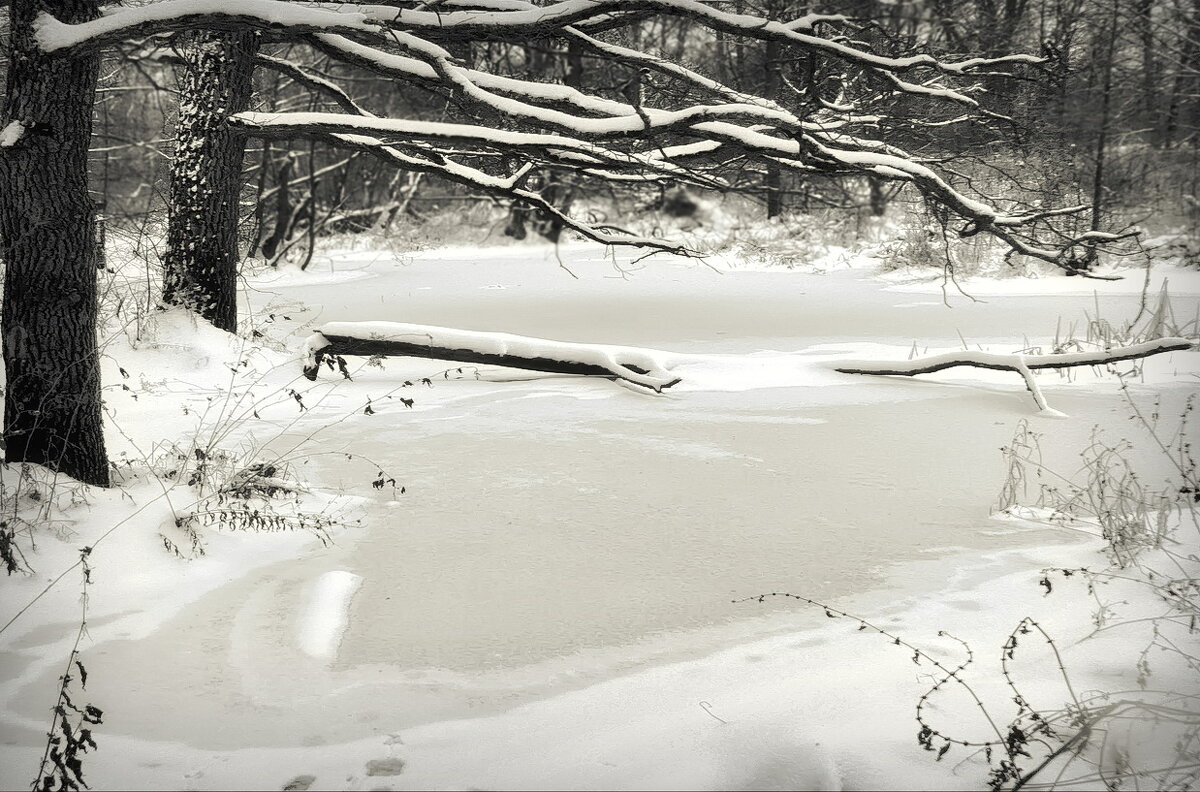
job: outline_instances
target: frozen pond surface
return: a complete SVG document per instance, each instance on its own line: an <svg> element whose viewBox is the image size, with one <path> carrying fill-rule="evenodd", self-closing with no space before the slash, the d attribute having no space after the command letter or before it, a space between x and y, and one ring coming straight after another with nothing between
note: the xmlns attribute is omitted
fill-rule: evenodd
<svg viewBox="0 0 1200 792"><path fill-rule="evenodd" d="M994 297L982 302L891 292L862 272L716 272L696 262L651 262L627 276L581 247L563 253L574 280L545 249L508 248L485 261L478 254L428 253L399 264L362 255L337 258L325 283L304 286L301 277L255 280L252 303L260 313L296 302L320 307L315 321L392 320L687 352L685 383L663 398L634 393L605 380L514 375L515 381L476 380L472 368L440 380L444 363L398 360L360 369L349 383L325 374L302 421L275 444L285 449L370 401L376 411L319 432L295 454L317 453L304 470L319 485L366 497L363 529L301 559L261 569L191 604L147 639L106 641L89 651L91 675L101 680L132 666L171 669L124 693L105 730L216 749L336 743L444 719L497 712L653 663L692 658L761 637L820 623L822 615L784 603L734 604L732 600L778 590L875 610L944 585L964 563L985 552L1076 540L1071 530L1022 528L988 519L1005 474L1001 448L1024 418L1043 434L1049 466L1070 471L1094 424L1120 424L1128 414L1114 379L1062 388L1044 377L1047 396L1070 420L1041 418L1017 376L987 377L965 369L919 380L815 375L811 360L870 356L873 345L947 347L978 343L1044 342L1098 304L1086 286L1077 295ZM1137 296L1099 297L1100 312L1115 322L1137 312ZM331 590L346 607L342 633L336 616L314 616L314 592ZM30 717L44 708L43 684L11 702ZM408 489L402 496L368 487L380 468ZM1185 386L1166 386L1164 412L1183 403ZM429 376L435 385L397 389L404 381ZM1195 310L1196 294L1176 300L1183 314ZM1147 403L1156 389L1133 386L1134 397ZM332 644L313 639L312 630L331 630ZM388 394L415 399L409 410Z"/></svg>

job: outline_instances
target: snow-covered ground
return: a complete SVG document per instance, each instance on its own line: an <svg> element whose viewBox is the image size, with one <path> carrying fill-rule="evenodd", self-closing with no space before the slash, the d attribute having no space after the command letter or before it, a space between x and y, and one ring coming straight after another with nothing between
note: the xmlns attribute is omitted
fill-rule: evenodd
<svg viewBox="0 0 1200 792"><path fill-rule="evenodd" d="M783 591L832 604L956 664L963 653L940 629L970 643L977 659L965 675L1003 723L1011 697L996 662L1011 630L1030 614L1054 637L1079 691L1133 687L1142 635L1115 630L1083 643L1098 605L1081 584L1057 580L1051 597L1039 583L1044 566L1104 567L1100 541L1086 525L992 517L1006 469L1001 449L1024 421L1038 434L1047 468L1072 475L1096 425L1136 446L1126 454L1152 486L1167 478L1168 464L1130 414L1127 398L1170 425L1195 389L1200 353L1179 351L1150 359L1126 383L1106 372L1037 375L1050 404L1068 418L1041 416L1017 374L964 368L904 380L835 373L840 358L899 359L963 348L1042 351L1100 317L1115 325L1138 314L1142 273L1114 283L1061 277L964 282L972 300L931 280L880 279L844 254L801 270L760 270L659 256L638 263L582 245L446 249L405 256L367 250L326 250L307 273L268 271L247 280L247 340L230 339L176 311L152 317L138 340L119 332L105 358L113 452L125 485L111 492L59 486L57 522L39 528L32 576L6 579L0 632L0 787L31 782L80 614L77 548L91 545L87 634L80 646L89 686L71 695L105 710L83 772L93 788L448 788L984 788L984 758L955 745L940 762L916 743L915 703L939 678L926 660L855 622L785 598L737 601ZM657 397L608 382L417 360L350 361L351 382L327 370L315 384L300 377L304 339L321 323L370 319L654 349L683 382ZM189 486L147 474L196 459L193 443L211 458L270 462L307 488L302 507L334 518L327 547L310 532L243 532L201 527L205 554L188 561L164 551L164 540L195 556L175 518L214 507ZM1016 671L1029 699L1050 710L1069 700L1045 647L1021 655ZM931 699L934 719L968 741L990 737L977 706L953 690ZM1157 268L1149 294L1167 278L1177 325L1200 311L1200 272ZM1195 673L1155 661L1156 687L1200 694ZM1113 592L1122 617L1140 614L1139 591Z"/></svg>

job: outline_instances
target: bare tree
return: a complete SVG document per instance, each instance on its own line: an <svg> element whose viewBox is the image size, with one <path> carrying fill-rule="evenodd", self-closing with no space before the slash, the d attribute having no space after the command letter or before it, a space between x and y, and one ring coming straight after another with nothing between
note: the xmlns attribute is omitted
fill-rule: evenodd
<svg viewBox="0 0 1200 792"><path fill-rule="evenodd" d="M1033 209L974 195L934 162L923 162L873 132L887 129L887 120L869 113L874 103L900 96L958 110L959 116L937 119L938 127L1007 120L978 98L978 78L1041 62L1028 54L942 61L926 53L891 54L862 40L856 22L840 15L809 14L790 21L773 21L725 12L695 0L565 1L540 6L519 2L451 2L431 11L360 6L344 10L293 6L273 0L215 0L198 7L183 0L165 0L150 6L115 12L98 24L42 26L49 49L66 50L190 26L256 26L306 38L312 45L344 61L423 87L453 103L455 122L438 124L342 113L240 113L231 122L249 133L274 138L310 137L373 152L386 160L539 205L549 202L521 186L531 166L600 179L651 181L669 179L721 187L720 162L734 156L798 172L872 175L911 183L925 196L963 219L962 234L993 233L1018 252L1083 273L1086 252L1114 236L1096 230L1065 238L1051 220L1087 208ZM612 43L605 31L642 22L649 14L685 18L700 36L722 35L779 44L781 57L818 57L840 63L848 89L839 98L819 98L821 110L802 119L771 98L741 92L689 68L644 51ZM590 56L648 71L662 88L642 105L551 83L506 76L463 66L450 45L473 41L578 41ZM569 226L593 238L617 244L648 244L644 240L569 218ZM473 122L475 117L500 114L515 128L512 132ZM922 119L909 115L904 122L920 125ZM655 247L677 247L659 240Z"/></svg>
<svg viewBox="0 0 1200 792"><path fill-rule="evenodd" d="M1096 229L1072 236L1055 225L1061 218L1086 212L1087 206L1045 208L973 194L968 181L936 161L912 155L890 138L901 125L924 126L931 134L1010 120L989 107L979 82L1042 63L1032 54L946 59L914 52L847 17L819 13L778 21L731 13L697 0L565 0L539 5L516 0L446 0L435 9L366 5L301 5L279 0L168 0L116 10L99 18L87 0L65 0L48 10L34 0L15 0L5 137L14 153L4 159L2 205L7 273L5 304L9 457L43 461L98 484L107 480L100 423L94 337L95 302L91 255L91 211L86 192L86 155L98 48L133 39L192 30L208 31L193 42L233 41L258 29L274 40L297 40L342 62L421 89L445 104L447 121L378 117L327 79L307 80L308 88L344 98L341 112L237 112L244 90L226 85L195 86L215 92L192 114L196 135L180 134L225 160L223 174L238 173L242 149L225 136L232 129L267 139L316 141L364 152L399 168L427 174L536 208L567 228L595 241L685 252L672 240L642 237L568 213L557 195L531 186L533 173L550 173L558 179L728 187L731 162L801 174L861 175L909 184L961 221L960 235L990 233L1018 252L1084 275L1091 250L1118 237ZM769 45L781 61L802 58L828 64L838 79L812 95L799 115L777 97L752 94L645 48L624 45L615 30L641 25L649 18L671 18L687 24L688 47L697 52L738 41ZM640 80L636 95L576 87L465 64L458 54L471 43L541 44L550 59L583 57L621 67ZM233 288L228 235L214 232L207 257L179 267L172 278L195 266L222 282L203 287L200 298ZM224 186L203 201L187 204L190 173L181 173L175 218L223 215L231 206ZM212 309L221 326L233 327L229 300ZM206 218L188 233L203 235L227 222ZM781 76L774 90L805 92ZM174 295L190 291L184 276L171 283ZM229 56L240 64L249 47L242 43ZM187 242L173 240L173 253L182 256ZM902 100L903 118L888 114Z"/></svg>

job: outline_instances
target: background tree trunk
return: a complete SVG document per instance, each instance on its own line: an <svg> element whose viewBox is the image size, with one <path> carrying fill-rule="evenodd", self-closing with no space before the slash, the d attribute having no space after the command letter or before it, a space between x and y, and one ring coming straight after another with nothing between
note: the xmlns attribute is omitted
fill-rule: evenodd
<svg viewBox="0 0 1200 792"><path fill-rule="evenodd" d="M277 172L276 184L274 225L273 230L262 243L262 252L264 257L273 264L277 263L275 258L280 249L285 248L292 225L293 209L290 197L291 172L294 161L289 153L284 159Z"/></svg>
<svg viewBox="0 0 1200 792"><path fill-rule="evenodd" d="M97 311L94 207L88 191L88 158L99 57L95 50L52 59L39 52L33 40L32 22L43 5L35 0L11 1L11 57L7 77L7 95L2 118L4 145L0 150L0 247L5 263L2 328L6 383L4 419L5 460L41 463L90 484L109 486L110 474L103 433L100 374L95 330ZM65 22L80 22L95 18L97 6L88 0L63 0L54 5L54 13Z"/></svg>
<svg viewBox="0 0 1200 792"><path fill-rule="evenodd" d="M763 96L771 100L780 101L781 80L780 76L781 62L781 53L779 43L771 39L765 46L763 66ZM768 220L781 215L783 211L782 176L780 166L773 162L767 162L764 177L765 199ZM767 4L766 13L769 19L779 18L779 0Z"/></svg>
<svg viewBox="0 0 1200 792"><path fill-rule="evenodd" d="M247 109L252 89L253 60L258 40L256 32L244 31L234 33L202 31L188 34L180 53L185 63L179 76L180 100L175 153L172 160L167 250L164 259L163 302L193 309L217 327L233 333L237 323L236 280L239 261L238 228L244 137L227 128L227 116Z"/></svg>
<svg viewBox="0 0 1200 792"><path fill-rule="evenodd" d="M1160 100L1158 88L1159 76L1158 58L1155 49L1156 39L1153 16L1155 0L1138 0L1135 4L1136 26L1141 47L1141 77L1142 113L1148 128L1148 140L1156 147L1162 144L1160 113Z"/></svg>
<svg viewBox="0 0 1200 792"><path fill-rule="evenodd" d="M1106 56L1102 60L1104 70L1102 79L1099 127L1095 147L1095 160L1092 184L1092 202L1090 231L1096 232L1102 229L1106 203L1105 174L1108 152L1108 141L1112 119L1111 109L1113 90L1113 60L1119 15L1119 0L1113 0L1110 17L1107 28ZM1089 247L1085 255L1084 262L1088 269L1097 261L1097 252L1095 247Z"/></svg>

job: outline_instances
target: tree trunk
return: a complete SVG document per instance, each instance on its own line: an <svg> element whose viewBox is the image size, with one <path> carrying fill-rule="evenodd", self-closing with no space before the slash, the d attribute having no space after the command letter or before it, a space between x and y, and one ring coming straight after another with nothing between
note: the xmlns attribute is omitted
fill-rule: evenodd
<svg viewBox="0 0 1200 792"><path fill-rule="evenodd" d="M868 175L867 179L869 188L869 205L872 216L880 217L886 214L888 200L884 188L884 182L880 177L873 175Z"/></svg>
<svg viewBox="0 0 1200 792"><path fill-rule="evenodd" d="M97 305L94 207L88 191L88 158L99 57L94 50L51 59L39 51L33 39L32 23L45 4L36 0L12 0L10 54L0 147L0 250L6 263L1 329L6 382L3 432L6 461L41 463L87 483L108 487L110 471L104 443L100 375L96 337ZM97 6L89 0L62 0L52 6L55 15L64 22L83 22L97 16Z"/></svg>
<svg viewBox="0 0 1200 792"><path fill-rule="evenodd" d="M273 263L278 252L286 245L292 225L294 214L290 196L291 172L294 160L289 152L285 157L277 172L277 181L275 199L274 227L272 232L262 244L262 252L264 257Z"/></svg>
<svg viewBox="0 0 1200 792"><path fill-rule="evenodd" d="M244 137L227 128L227 116L247 109L252 89L253 58L257 45L257 33L246 31L233 33L202 31L189 34L180 51L185 64L180 75L180 104L171 177L167 250L164 259L163 302L193 309L220 329L233 332L237 323L236 280L239 261L238 228Z"/></svg>
<svg viewBox="0 0 1200 792"><path fill-rule="evenodd" d="M1119 0L1113 0L1111 15L1107 29L1106 57L1104 59L1104 74L1102 79L1099 127L1095 150L1095 164L1093 174L1090 232L1098 232L1102 227L1105 205L1105 174L1108 152L1107 146L1111 123L1111 105L1113 90L1113 65L1119 8ZM1097 262L1097 248L1090 245L1083 259L1085 268L1089 269Z"/></svg>
<svg viewBox="0 0 1200 792"><path fill-rule="evenodd" d="M765 45L763 79L764 89L763 97L773 101L780 101L780 45L773 40ZM768 220L781 215L783 210L782 177L780 165L772 161L767 161L764 181L767 216Z"/></svg>
<svg viewBox="0 0 1200 792"><path fill-rule="evenodd" d="M1157 54L1155 50L1156 40L1153 15L1156 0L1137 0L1135 7L1138 34L1141 44L1141 88L1142 110L1145 121L1150 130L1149 137L1151 144L1156 147L1162 145L1159 99L1159 71Z"/></svg>
<svg viewBox="0 0 1200 792"><path fill-rule="evenodd" d="M1179 56L1170 94L1166 116L1164 134L1164 148L1172 148L1177 141L1177 136L1185 139L1196 132L1195 126L1200 124L1196 117L1200 115L1200 0L1192 0L1190 13L1183 12L1179 21L1183 28L1179 46L1182 51Z"/></svg>
<svg viewBox="0 0 1200 792"><path fill-rule="evenodd" d="M782 51L778 40L771 39L766 42L763 48L762 77L762 97L772 101L782 101ZM780 164L768 159L765 163L764 184L764 195L768 219L774 218L782 214L784 207L782 170ZM768 0L763 10L764 18L771 20L777 20L787 15L787 3L783 0Z"/></svg>

